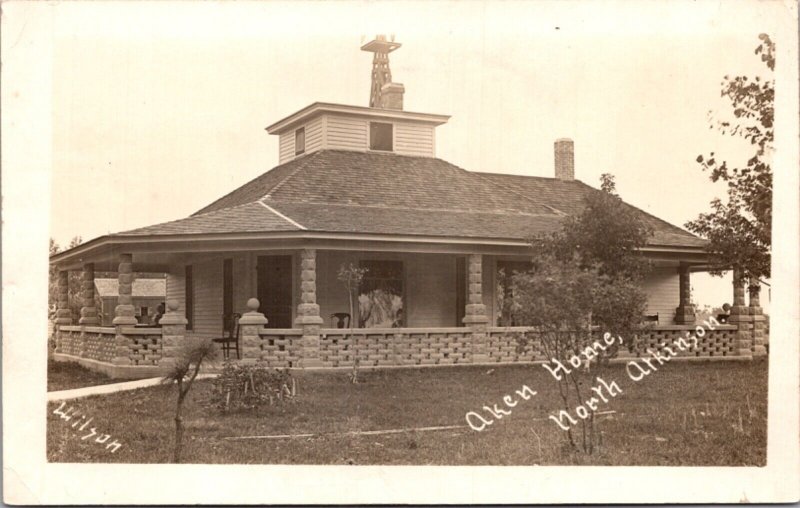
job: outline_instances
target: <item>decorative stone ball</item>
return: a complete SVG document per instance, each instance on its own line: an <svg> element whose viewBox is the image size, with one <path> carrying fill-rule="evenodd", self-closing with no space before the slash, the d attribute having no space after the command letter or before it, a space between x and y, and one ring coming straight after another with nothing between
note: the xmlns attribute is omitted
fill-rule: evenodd
<svg viewBox="0 0 800 508"><path fill-rule="evenodd" d="M260 304L259 300L256 298L250 298L247 302L247 306L250 311L255 312L259 310Z"/></svg>
<svg viewBox="0 0 800 508"><path fill-rule="evenodd" d="M175 299L171 299L167 301L167 307L170 312L174 312L178 310L179 306L179 302Z"/></svg>

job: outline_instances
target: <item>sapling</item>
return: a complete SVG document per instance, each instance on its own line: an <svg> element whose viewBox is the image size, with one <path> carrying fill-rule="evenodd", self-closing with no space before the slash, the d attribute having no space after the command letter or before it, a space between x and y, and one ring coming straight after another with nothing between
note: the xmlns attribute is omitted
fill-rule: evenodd
<svg viewBox="0 0 800 508"><path fill-rule="evenodd" d="M204 361L214 359L217 355L216 345L209 339L190 340L181 348L175 361L170 370L164 377L162 381L166 384L176 383L178 391L175 416L175 442L173 456L173 462L180 463L181 457L184 428L182 413L184 402L197 376Z"/></svg>
<svg viewBox="0 0 800 508"><path fill-rule="evenodd" d="M351 382L354 384L358 382L358 370L359 366L358 347L358 340L354 332L354 323L356 319L355 312L355 304L361 284L368 270L367 268L361 268L351 263L346 265L342 264L339 269L337 278L343 283L348 294L348 299L350 314L350 318L349 322L350 328L350 332L353 342L353 370L351 376Z"/></svg>

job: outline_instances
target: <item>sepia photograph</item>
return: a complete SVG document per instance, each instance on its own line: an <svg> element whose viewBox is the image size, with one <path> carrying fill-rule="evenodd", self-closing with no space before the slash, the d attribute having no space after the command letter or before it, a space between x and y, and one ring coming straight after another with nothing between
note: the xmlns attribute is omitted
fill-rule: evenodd
<svg viewBox="0 0 800 508"><path fill-rule="evenodd" d="M783 2L321 2L129 2L4 2L3 73L3 235L5 500L22 504L486 502L490 503L798 501L798 212L797 5ZM608 482L617 471L636 484L617 492ZM595 488L563 489L567 477ZM26 463L9 476L8 463L19 455ZM671 474L680 479L674 491L662 487ZM32 378L23 403L16 391ZM28 427L20 405L34 409Z"/></svg>

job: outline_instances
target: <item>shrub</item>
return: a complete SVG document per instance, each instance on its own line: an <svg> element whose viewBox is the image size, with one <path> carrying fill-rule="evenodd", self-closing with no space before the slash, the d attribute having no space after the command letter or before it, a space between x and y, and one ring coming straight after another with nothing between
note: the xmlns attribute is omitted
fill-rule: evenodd
<svg viewBox="0 0 800 508"><path fill-rule="evenodd" d="M296 394L296 381L287 369L271 369L261 362L253 365L244 365L229 361L223 363L222 373L213 380L213 387L211 405L224 413L232 410L249 409L261 406L292 401Z"/></svg>

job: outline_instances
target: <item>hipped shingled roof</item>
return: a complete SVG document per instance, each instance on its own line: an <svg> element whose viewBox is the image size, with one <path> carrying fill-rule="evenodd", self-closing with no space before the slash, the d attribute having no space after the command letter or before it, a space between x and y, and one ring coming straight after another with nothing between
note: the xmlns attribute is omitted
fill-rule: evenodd
<svg viewBox="0 0 800 508"><path fill-rule="evenodd" d="M556 230L564 216L579 213L586 194L599 191L577 180L567 181L549 178L470 172L437 158L419 157L337 150L320 150L278 166L205 207L188 218L119 233L126 236L281 231L349 232L397 235L422 235L467 238L525 239L531 235ZM664 246L701 247L705 241L679 228L637 209L655 232L650 244Z"/></svg>

